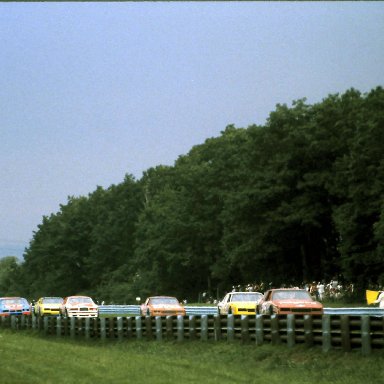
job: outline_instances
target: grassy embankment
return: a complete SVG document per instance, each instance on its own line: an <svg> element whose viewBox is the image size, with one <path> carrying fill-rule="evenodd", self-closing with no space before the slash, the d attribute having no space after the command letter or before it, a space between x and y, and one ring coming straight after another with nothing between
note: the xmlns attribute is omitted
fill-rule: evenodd
<svg viewBox="0 0 384 384"><path fill-rule="evenodd" d="M0 381L7 384L92 383L138 383L163 384L180 383L210 383L305 384L359 384L363 383L378 384L383 383L384 351L375 351L370 357L362 357L359 352L347 353L335 350L325 355L319 347L306 349L300 345L290 350L285 346L278 346L265 345L257 348L254 344L244 345L238 342L233 343L219 342L186 342L182 343L147 341L108 342L92 341L88 342L43 337L28 331L13 332L9 330L0 329Z"/></svg>

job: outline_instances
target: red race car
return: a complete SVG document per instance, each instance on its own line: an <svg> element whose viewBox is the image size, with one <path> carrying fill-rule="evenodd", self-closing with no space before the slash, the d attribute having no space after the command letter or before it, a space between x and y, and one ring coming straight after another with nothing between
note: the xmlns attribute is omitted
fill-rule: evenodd
<svg viewBox="0 0 384 384"><path fill-rule="evenodd" d="M294 314L303 315L307 314L314 315L323 315L323 304L313 300L308 291L301 289L292 288L288 289L284 288L279 289L273 289L266 291L263 298L256 307L256 313L269 315L276 314Z"/></svg>

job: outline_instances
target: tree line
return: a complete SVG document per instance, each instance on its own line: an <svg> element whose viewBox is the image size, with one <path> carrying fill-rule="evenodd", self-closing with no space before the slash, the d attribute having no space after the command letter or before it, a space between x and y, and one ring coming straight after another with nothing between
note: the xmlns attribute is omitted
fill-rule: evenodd
<svg viewBox="0 0 384 384"><path fill-rule="evenodd" d="M268 281L277 286L331 278L336 275L362 288L375 284L384 285L384 93L382 86L363 94L354 89L327 97L320 102L310 105L303 99L293 102L291 106L277 105L263 126L257 125L241 128L230 125L217 137L207 139L204 143L193 147L188 154L179 157L172 166L160 165L146 170L139 180L128 174L122 183L105 188L99 187L87 196L69 197L56 213L44 216L24 254L24 262L18 263L13 257L1 260L0 289L4 294L18 294L30 297L84 293L104 300L118 302L134 302L135 297L157 294L169 294L196 302L199 292L209 292L212 296L221 295L234 284L243 284L256 281Z"/></svg>

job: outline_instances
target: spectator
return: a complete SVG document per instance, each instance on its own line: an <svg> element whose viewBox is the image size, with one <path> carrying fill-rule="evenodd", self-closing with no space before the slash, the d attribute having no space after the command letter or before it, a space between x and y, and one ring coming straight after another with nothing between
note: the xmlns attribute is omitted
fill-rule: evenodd
<svg viewBox="0 0 384 384"><path fill-rule="evenodd" d="M374 302L375 304L379 303L379 307L380 309L384 309L384 291L380 291L380 293L378 297Z"/></svg>
<svg viewBox="0 0 384 384"><path fill-rule="evenodd" d="M324 297L325 290L325 286L323 282L319 282L317 286L318 296L319 300L322 301Z"/></svg>
<svg viewBox="0 0 384 384"><path fill-rule="evenodd" d="M309 291L312 297L313 295L317 301L318 299L319 301L319 295L316 282L314 282L310 285L310 289Z"/></svg>

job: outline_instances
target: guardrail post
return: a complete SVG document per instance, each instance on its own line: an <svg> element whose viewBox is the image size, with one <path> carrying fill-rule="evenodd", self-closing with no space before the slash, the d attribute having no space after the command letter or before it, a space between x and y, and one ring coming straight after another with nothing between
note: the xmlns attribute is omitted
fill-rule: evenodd
<svg viewBox="0 0 384 384"><path fill-rule="evenodd" d="M44 334L47 335L48 333L49 324L48 323L49 319L46 315L43 319L43 324Z"/></svg>
<svg viewBox="0 0 384 384"><path fill-rule="evenodd" d="M85 317L84 331L85 339L90 339L90 320L91 320L88 316L86 319Z"/></svg>
<svg viewBox="0 0 384 384"><path fill-rule="evenodd" d="M61 322L62 324L62 319L59 315L56 319L56 335L57 337L61 337L62 335L62 327Z"/></svg>
<svg viewBox="0 0 384 384"><path fill-rule="evenodd" d="M55 330L56 320L55 322L56 318L51 316L49 318L49 325L48 330L49 328L49 334L51 335L55 334Z"/></svg>
<svg viewBox="0 0 384 384"><path fill-rule="evenodd" d="M232 314L228 314L227 317L227 340L229 341L233 341L234 339L234 315Z"/></svg>
<svg viewBox="0 0 384 384"><path fill-rule="evenodd" d="M287 317L287 344L289 348L292 348L295 344L295 315L293 314L288 314Z"/></svg>
<svg viewBox="0 0 384 384"><path fill-rule="evenodd" d="M263 319L263 315L259 314L257 314L256 317L256 330L255 328L256 334L256 344L257 346L261 346L263 344L264 340L264 334Z"/></svg>
<svg viewBox="0 0 384 384"><path fill-rule="evenodd" d="M41 317L39 317L41 316L37 317L37 329L40 331L42 329L42 325L43 321Z"/></svg>
<svg viewBox="0 0 384 384"><path fill-rule="evenodd" d="M341 315L340 319L341 333L341 339L342 349L348 353L351 349L350 331L350 327L349 316L347 315Z"/></svg>
<svg viewBox="0 0 384 384"><path fill-rule="evenodd" d="M214 317L214 340L217 341L221 339L221 319L219 314L215 314Z"/></svg>
<svg viewBox="0 0 384 384"><path fill-rule="evenodd" d="M179 342L184 340L184 318L182 315L178 315L177 318L177 339Z"/></svg>
<svg viewBox="0 0 384 384"><path fill-rule="evenodd" d="M194 315L190 315L189 318L189 339L191 340L195 340L196 338L196 316Z"/></svg>
<svg viewBox="0 0 384 384"><path fill-rule="evenodd" d="M20 324L21 329L24 329L26 321L26 316L24 315L22 315L20 321L21 319Z"/></svg>
<svg viewBox="0 0 384 384"><path fill-rule="evenodd" d="M304 315L304 331L305 345L308 347L312 347L314 343L313 325L312 316L308 315Z"/></svg>
<svg viewBox="0 0 384 384"><path fill-rule="evenodd" d="M66 318L62 318L62 323L64 330L64 335L66 335L67 336L69 332L68 333L69 329L69 324L68 317L64 317Z"/></svg>
<svg viewBox="0 0 384 384"><path fill-rule="evenodd" d="M166 336L167 340L173 340L173 320L172 316L168 316L170 315L166 316Z"/></svg>
<svg viewBox="0 0 384 384"><path fill-rule="evenodd" d="M18 320L16 316L12 316L11 314L11 329L16 329L17 327L17 320Z"/></svg>
<svg viewBox="0 0 384 384"><path fill-rule="evenodd" d="M162 341L162 318L160 316L156 316L155 318L156 328L156 340L158 341Z"/></svg>
<svg viewBox="0 0 384 384"><path fill-rule="evenodd" d="M121 341L123 340L123 319L122 317L118 317L117 320L117 328L118 340Z"/></svg>
<svg viewBox="0 0 384 384"><path fill-rule="evenodd" d="M330 351L331 347L331 326L330 315L323 315L322 320L322 349L325 353Z"/></svg>
<svg viewBox="0 0 384 384"><path fill-rule="evenodd" d="M133 317L131 316L129 316L125 319L127 319L127 338L130 339L132 338L133 334Z"/></svg>
<svg viewBox="0 0 384 384"><path fill-rule="evenodd" d="M101 341L105 341L106 339L106 318L102 317L100 318L99 319L100 333L100 337Z"/></svg>
<svg viewBox="0 0 384 384"><path fill-rule="evenodd" d="M274 314L275 315L271 315L271 340L274 345L280 344L280 336L279 331L278 316Z"/></svg>
<svg viewBox="0 0 384 384"><path fill-rule="evenodd" d="M146 338L147 340L151 340L152 338L152 320L151 316L146 316L145 319L145 326Z"/></svg>
<svg viewBox="0 0 384 384"><path fill-rule="evenodd" d="M206 315L202 315L201 318L201 340L203 341L207 341L208 339L208 316Z"/></svg>
<svg viewBox="0 0 384 384"><path fill-rule="evenodd" d="M70 317L70 338L75 338L75 324L76 318L74 317Z"/></svg>
<svg viewBox="0 0 384 384"><path fill-rule="evenodd" d="M115 336L115 322L118 320L114 317L109 317L111 318L106 319L106 327L108 338L114 338Z"/></svg>
<svg viewBox="0 0 384 384"><path fill-rule="evenodd" d="M136 331L136 335L137 339L142 339L142 323L141 316L136 316L135 319Z"/></svg>
<svg viewBox="0 0 384 384"><path fill-rule="evenodd" d="M246 343L249 342L250 337L249 336L249 320L247 315L241 315L241 334L242 342Z"/></svg>
<svg viewBox="0 0 384 384"><path fill-rule="evenodd" d="M361 317L361 344L362 342L361 351L364 356L371 354L371 346L370 325L370 317L365 315L364 315L362 316Z"/></svg>
<svg viewBox="0 0 384 384"><path fill-rule="evenodd" d="M36 316L32 316L32 329L36 329L36 324L37 320Z"/></svg>

